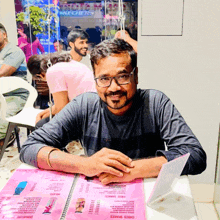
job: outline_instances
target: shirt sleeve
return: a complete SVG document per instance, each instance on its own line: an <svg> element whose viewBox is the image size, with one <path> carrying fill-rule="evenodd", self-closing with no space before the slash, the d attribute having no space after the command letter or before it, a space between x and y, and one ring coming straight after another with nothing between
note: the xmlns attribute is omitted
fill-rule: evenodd
<svg viewBox="0 0 220 220"><path fill-rule="evenodd" d="M40 149L46 146L51 146L57 148L61 150L65 150L66 145L70 142L74 140L80 139L81 131L80 133L81 122L80 118L82 113L76 99L69 103L50 121L40 128L31 133L21 148L20 155L20 160L25 163L37 167L37 155ZM80 99L80 97L77 98Z"/></svg>
<svg viewBox="0 0 220 220"><path fill-rule="evenodd" d="M64 91L68 91L68 89L67 84L65 80L64 69L61 65L55 65L57 66L53 66L48 69L46 75L47 83L51 93L53 94L54 93Z"/></svg>
<svg viewBox="0 0 220 220"><path fill-rule="evenodd" d="M163 93L156 98L154 103L156 103L154 107L158 126L160 131L160 135L166 144L167 148L167 151L163 150L158 150L156 153L157 156L163 155L170 161L187 153L190 153L190 156L182 173L182 175L186 175L190 174L194 175L203 172L206 168L206 154L198 140L193 133L181 115L173 104L168 97L166 97Z"/></svg>
<svg viewBox="0 0 220 220"><path fill-rule="evenodd" d="M38 47L42 54L43 53L45 52L44 48L40 42L38 38Z"/></svg>
<svg viewBox="0 0 220 220"><path fill-rule="evenodd" d="M1 64L4 64L15 67L17 70L23 62L24 62L25 58L24 52L18 47L16 47L16 50L12 51L11 50L4 59L3 63Z"/></svg>

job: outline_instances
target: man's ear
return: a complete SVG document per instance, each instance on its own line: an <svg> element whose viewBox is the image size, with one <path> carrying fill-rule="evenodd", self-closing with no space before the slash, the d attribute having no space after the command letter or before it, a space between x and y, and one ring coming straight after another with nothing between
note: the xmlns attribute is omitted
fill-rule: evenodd
<svg viewBox="0 0 220 220"><path fill-rule="evenodd" d="M3 38L6 39L7 39L7 34L5 33L3 33Z"/></svg>
<svg viewBox="0 0 220 220"><path fill-rule="evenodd" d="M69 46L72 48L74 48L74 43L73 42L69 42Z"/></svg>
<svg viewBox="0 0 220 220"><path fill-rule="evenodd" d="M136 84L138 84L138 67L136 67L134 73L134 79Z"/></svg>

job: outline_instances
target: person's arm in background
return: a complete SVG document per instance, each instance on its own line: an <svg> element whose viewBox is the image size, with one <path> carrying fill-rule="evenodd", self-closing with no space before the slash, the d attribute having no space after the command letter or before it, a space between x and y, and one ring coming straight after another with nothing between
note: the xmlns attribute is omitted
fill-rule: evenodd
<svg viewBox="0 0 220 220"><path fill-rule="evenodd" d="M17 69L15 67L4 64L0 67L0 77L9 76L11 76Z"/></svg>
<svg viewBox="0 0 220 220"><path fill-rule="evenodd" d="M22 50L18 47L17 46L17 50L13 52L12 52L4 59L2 64L0 68L0 77L9 76L11 76L23 62L25 58L25 56Z"/></svg>
<svg viewBox="0 0 220 220"><path fill-rule="evenodd" d="M132 46L136 53L137 53L137 41L131 38L127 31L121 30L119 31L117 31L115 35L115 38L118 38L123 39Z"/></svg>
<svg viewBox="0 0 220 220"><path fill-rule="evenodd" d="M45 53L44 47L43 47L38 38L37 37L38 43L38 47L41 52L41 54Z"/></svg>
<svg viewBox="0 0 220 220"><path fill-rule="evenodd" d="M52 94L54 102L54 105L52 107L52 116L53 116L59 112L60 111L61 111L64 106L69 103L68 95L67 91L62 91L60 92L59 92ZM38 114L36 118L36 122L34 123L36 123L42 119L46 118L50 116L50 109L48 108Z"/></svg>

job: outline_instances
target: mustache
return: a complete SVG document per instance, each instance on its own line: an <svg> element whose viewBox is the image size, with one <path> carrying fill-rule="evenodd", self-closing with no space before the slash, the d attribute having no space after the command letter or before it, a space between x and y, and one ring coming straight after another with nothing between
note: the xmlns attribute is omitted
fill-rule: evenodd
<svg viewBox="0 0 220 220"><path fill-rule="evenodd" d="M111 92L105 93L105 96L117 95L121 95L122 96L127 94L127 92L119 91L115 91L117 92Z"/></svg>

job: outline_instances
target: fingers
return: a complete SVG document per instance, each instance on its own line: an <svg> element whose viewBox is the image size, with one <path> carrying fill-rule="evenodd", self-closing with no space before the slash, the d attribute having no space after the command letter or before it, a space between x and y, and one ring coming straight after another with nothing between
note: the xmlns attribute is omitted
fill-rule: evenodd
<svg viewBox="0 0 220 220"><path fill-rule="evenodd" d="M121 158L117 157L116 158L112 157L109 157L111 158L107 160L106 159L105 164L110 167L115 168L120 171L122 171L128 173L130 172L129 165L130 167L130 162L126 164L125 161L121 160Z"/></svg>
<svg viewBox="0 0 220 220"><path fill-rule="evenodd" d="M118 177L122 177L123 176L123 172L120 171L114 168L109 166L105 166L102 170L102 172L109 174L111 174Z"/></svg>
<svg viewBox="0 0 220 220"><path fill-rule="evenodd" d="M109 159L115 160L129 167L133 167L132 163L132 159L130 158L126 155L118 151L106 148L103 148L100 152L102 151L104 157L104 155L107 155Z"/></svg>
<svg viewBox="0 0 220 220"><path fill-rule="evenodd" d="M130 170L133 166L132 161L129 157L122 153L118 151L110 149L104 148L87 158L86 157L87 162L86 169L83 170L83 174L87 175L88 176L98 176L102 173L105 173L110 174L117 177L121 177L125 174L130 172Z"/></svg>
<svg viewBox="0 0 220 220"><path fill-rule="evenodd" d="M99 181L104 185L106 185L113 182L121 182L121 178L115 176L110 174L109 174L104 173L99 176Z"/></svg>

